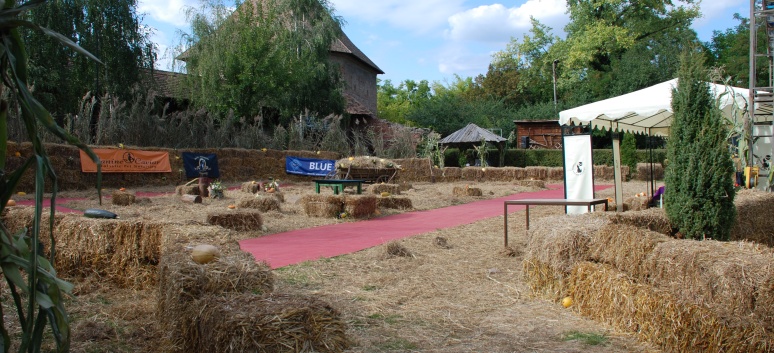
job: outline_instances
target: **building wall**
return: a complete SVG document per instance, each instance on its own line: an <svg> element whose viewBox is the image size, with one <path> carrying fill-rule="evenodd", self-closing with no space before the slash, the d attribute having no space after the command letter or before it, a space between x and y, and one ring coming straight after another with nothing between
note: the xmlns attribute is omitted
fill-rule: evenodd
<svg viewBox="0 0 774 353"><path fill-rule="evenodd" d="M516 123L517 139L519 148L522 148L522 141L524 141L524 137L529 137L535 148L553 148L560 147L562 141L560 125L556 122L546 122L544 123Z"/></svg>
<svg viewBox="0 0 774 353"><path fill-rule="evenodd" d="M372 112L373 116L377 116L377 75L374 70L349 54L331 52L331 60L335 63L339 63L341 70L342 78L345 84L345 92L356 98L363 105Z"/></svg>

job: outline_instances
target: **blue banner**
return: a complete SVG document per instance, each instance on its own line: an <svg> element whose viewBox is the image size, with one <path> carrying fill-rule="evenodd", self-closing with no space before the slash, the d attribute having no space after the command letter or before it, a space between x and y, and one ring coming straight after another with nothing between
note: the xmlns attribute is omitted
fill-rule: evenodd
<svg viewBox="0 0 774 353"><path fill-rule="evenodd" d="M218 167L217 156L214 154L207 154L188 152L183 152L182 155L186 177L191 178L200 177L219 178L220 176Z"/></svg>
<svg viewBox="0 0 774 353"><path fill-rule="evenodd" d="M335 160L314 159L297 157L286 156L286 173L293 174L315 176L325 176L334 171L335 169Z"/></svg>

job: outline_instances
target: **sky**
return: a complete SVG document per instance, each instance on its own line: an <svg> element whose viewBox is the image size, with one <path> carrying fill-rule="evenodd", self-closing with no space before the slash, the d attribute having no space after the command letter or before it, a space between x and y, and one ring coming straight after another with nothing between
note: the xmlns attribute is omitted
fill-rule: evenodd
<svg viewBox="0 0 774 353"><path fill-rule="evenodd" d="M338 15L345 20L344 30L356 46L386 73L378 79L391 80L395 85L407 79L446 83L454 82L455 75L465 78L485 74L493 53L504 49L511 38L521 39L529 30L531 16L553 29L554 34L564 37L562 29L570 21L566 11L566 0L524 0L506 1L466 0L329 0ZM151 39L156 44L159 58L157 70L173 70L171 49L177 46L182 33L189 32L184 9L199 6L199 0L138 0L138 12L142 17L142 21L152 32ZM714 30L723 31L739 24L733 18L734 12L749 18L749 0L703 0L701 6L703 17L694 22L693 26L702 41L709 41Z"/></svg>

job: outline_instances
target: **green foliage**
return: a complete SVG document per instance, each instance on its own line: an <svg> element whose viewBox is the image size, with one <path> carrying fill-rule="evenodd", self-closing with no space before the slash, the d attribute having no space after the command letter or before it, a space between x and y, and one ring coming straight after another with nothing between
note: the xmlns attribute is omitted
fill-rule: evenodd
<svg viewBox="0 0 774 353"><path fill-rule="evenodd" d="M340 33L341 19L335 16L327 0L267 0L259 2L237 2L237 10L233 12L220 0L204 0L202 8L188 13L192 33L185 36L182 47L189 48L182 56L186 62L187 80L190 87L192 103L205 108L211 113L222 116L233 110L236 117L253 117L263 115L267 107L278 110L281 117L287 120L292 116L306 110L323 113L342 113L344 105L339 67L329 60L329 48Z"/></svg>
<svg viewBox="0 0 774 353"><path fill-rule="evenodd" d="M705 44L708 48L710 56L710 64L715 67L723 67L730 77L730 85L738 87L749 87L749 76L750 32L749 19L742 17L737 13L732 16L740 23L736 27L727 29L724 31L715 31L710 42ZM767 60L759 60L756 60L756 86L761 87L768 86L769 74L770 69ZM765 26L758 26L758 48L767 48Z"/></svg>
<svg viewBox="0 0 774 353"><path fill-rule="evenodd" d="M636 156L636 140L634 134L628 133L624 133L620 148L621 160L622 165L630 166L630 173L636 170L637 159Z"/></svg>
<svg viewBox="0 0 774 353"><path fill-rule="evenodd" d="M431 89L428 81L424 80L417 82L410 80L406 80L395 87L389 79L377 85L377 104L378 116L382 119L409 126L413 124L407 118L408 113L413 109L427 101L432 97Z"/></svg>
<svg viewBox="0 0 774 353"><path fill-rule="evenodd" d="M563 340L568 341L578 341L582 342L587 345L594 345L592 346L600 345L604 345L608 342L608 338L605 334L591 333L585 333L577 331L571 331L563 334Z"/></svg>
<svg viewBox="0 0 774 353"><path fill-rule="evenodd" d="M46 337L54 339L57 353L69 351L70 334L69 319L64 306L64 296L72 291L72 285L58 278L52 265L56 255L56 248L52 230L49 234L49 258L45 258L42 244L39 239L42 218L43 196L46 179L54 183L51 204L55 203L57 178L38 132L45 130L70 144L78 146L97 162L98 177L97 188L100 189L101 165L97 156L85 145L57 125L51 115L29 90L30 82L26 44L21 35L19 27L40 31L52 38L60 45L64 44L89 57L97 59L64 36L25 20L20 17L33 8L42 5L43 1L30 2L20 5L13 0L6 0L0 12L0 67L4 79L0 91L0 175L0 214L4 211L8 200L14 192L23 174L34 173L35 183L35 212L33 224L29 232L11 234L4 223L0 223L0 265L7 285L5 289L12 299L12 303L3 303L2 308L14 308L15 313L4 313L0 309L0 352L8 352L14 344L10 338L19 339L18 352L40 352ZM20 111L19 119L24 124L27 139L32 142L33 155L17 170L5 172L5 162L7 158L9 96ZM53 229L55 208L51 207L49 228ZM52 336L45 336L47 325ZM15 329L12 336L9 327Z"/></svg>
<svg viewBox="0 0 774 353"><path fill-rule="evenodd" d="M735 218L736 209L733 202L735 194L733 177L734 173L731 157L726 144L727 131L717 105L712 96L706 83L707 75L702 57L696 53L686 52L681 57L681 64L678 87L673 92L672 106L674 114L667 150L668 164L665 171L665 182L667 186L666 201L666 212L670 220L686 238L701 239L709 237L719 240L728 240Z"/></svg>
<svg viewBox="0 0 774 353"><path fill-rule="evenodd" d="M27 18L36 24L56 31L100 58L103 64L98 64L81 55L71 48L57 44L40 31L28 30L23 33L25 40L28 44L30 81L35 88L34 95L59 118L65 114L77 113L79 99L89 92L98 97L108 93L125 101L132 97L132 90L142 83L142 70L152 68L155 58L149 31L141 26L136 0L119 1L109 0L69 0L65 1L49 1L29 12Z"/></svg>

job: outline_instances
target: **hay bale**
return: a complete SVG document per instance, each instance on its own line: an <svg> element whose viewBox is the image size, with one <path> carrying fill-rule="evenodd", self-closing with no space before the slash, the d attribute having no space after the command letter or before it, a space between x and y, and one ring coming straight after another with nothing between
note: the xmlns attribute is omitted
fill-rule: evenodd
<svg viewBox="0 0 774 353"><path fill-rule="evenodd" d="M347 326L340 313L328 304L311 296L297 296L273 294L265 297L244 293L245 294L210 295L189 306L180 316L182 331L178 352L309 352L332 353L343 352L350 344L346 336Z"/></svg>
<svg viewBox="0 0 774 353"><path fill-rule="evenodd" d="M382 193L383 192L387 192L391 194L396 195L400 194L400 186L397 184L374 184L369 187L369 191L374 194L378 195Z"/></svg>
<svg viewBox="0 0 774 353"><path fill-rule="evenodd" d="M408 182L403 181L398 184L399 186L399 190L402 192L407 191L413 189L413 185L412 184Z"/></svg>
<svg viewBox="0 0 774 353"><path fill-rule="evenodd" d="M179 195L200 195L200 189L198 185L199 184L195 185L180 185L176 187L176 194Z"/></svg>
<svg viewBox="0 0 774 353"><path fill-rule="evenodd" d="M377 209L377 198L372 195L347 195L344 199L344 212L355 218L364 218L373 216Z"/></svg>
<svg viewBox="0 0 774 353"><path fill-rule="evenodd" d="M245 182L241 184L240 191L249 193L254 194L260 191L262 191L262 183L261 183L254 181L248 181L250 182Z"/></svg>
<svg viewBox="0 0 774 353"><path fill-rule="evenodd" d="M482 196L483 194L482 190L479 188L474 188L467 186L463 187L454 187L453 190L453 195L456 196Z"/></svg>
<svg viewBox="0 0 774 353"><path fill-rule="evenodd" d="M564 168L560 167L554 167L552 168L548 168L547 177L548 180L564 180Z"/></svg>
<svg viewBox="0 0 774 353"><path fill-rule="evenodd" d="M344 196L340 195L328 195L312 194L310 195L304 195L299 201L307 216L315 217L334 218L341 214L344 210Z"/></svg>
<svg viewBox="0 0 774 353"><path fill-rule="evenodd" d="M458 167L446 167L441 169L440 180L444 182L451 182L458 181L462 179L462 169Z"/></svg>
<svg viewBox="0 0 774 353"><path fill-rule="evenodd" d="M774 193L760 191L749 189L744 189L737 192L734 202L736 207L737 213L736 221L731 231L731 240L747 240L774 247L774 220L769 213L764 211L774 209Z"/></svg>
<svg viewBox="0 0 774 353"><path fill-rule="evenodd" d="M156 283L156 265L160 258L160 248L163 232L163 224L125 220L84 218L76 215L66 215L55 228L54 235L57 246L56 268L58 273L79 277L83 277L95 274L122 287L143 288Z"/></svg>
<svg viewBox="0 0 774 353"><path fill-rule="evenodd" d="M527 177L526 169L518 167L514 169L514 179L517 180L530 180Z"/></svg>
<svg viewBox="0 0 774 353"><path fill-rule="evenodd" d="M637 163L636 168L636 180L645 181L651 181L651 163ZM654 163L652 170L652 178L655 180L664 180L664 169L661 163Z"/></svg>
<svg viewBox="0 0 774 353"><path fill-rule="evenodd" d="M615 214L611 217L611 222L614 223L624 225L630 225L667 235L672 235L672 226L663 208L647 208L649 209ZM609 210L615 210L615 204L609 206ZM628 210L628 204L624 203L624 211Z"/></svg>
<svg viewBox="0 0 774 353"><path fill-rule="evenodd" d="M546 217L532 222L528 235L525 258L522 265L524 275L533 292L546 297L558 300L566 295L566 280L574 265L579 262L589 260L589 248L593 235L609 222L607 218L588 213L579 215L566 215Z"/></svg>
<svg viewBox="0 0 774 353"><path fill-rule="evenodd" d="M692 303L710 309L726 321L732 322L740 320L753 321L770 331L774 330L774 306L770 305L774 296L774 288L769 284L774 283L774 254L770 248L755 243L682 240L674 239L657 245L645 263L649 283L656 287L669 291L684 303Z"/></svg>
<svg viewBox="0 0 774 353"><path fill-rule="evenodd" d="M481 171L481 167L464 167L461 171L461 178L462 180L473 181L479 181L481 180L483 176L483 172Z"/></svg>
<svg viewBox="0 0 774 353"><path fill-rule="evenodd" d="M285 198L284 193L277 191L273 192L275 193L268 193L268 195L272 195L274 197L281 203L285 202Z"/></svg>
<svg viewBox="0 0 774 353"><path fill-rule="evenodd" d="M280 211L280 201L275 197L270 194L256 194L254 198L248 199L243 200L238 203L238 208L245 208L256 209L262 212L275 211Z"/></svg>
<svg viewBox="0 0 774 353"><path fill-rule="evenodd" d="M546 167L526 167L525 170L525 177L531 180L547 180L548 178L548 168Z"/></svg>
<svg viewBox="0 0 774 353"><path fill-rule="evenodd" d="M400 242L394 241L386 244L386 252L388 256L399 257L414 257L413 253L400 243Z"/></svg>
<svg viewBox="0 0 774 353"><path fill-rule="evenodd" d="M517 186L528 187L532 188L545 189L546 185L545 181L541 180L516 180L512 183Z"/></svg>
<svg viewBox="0 0 774 353"><path fill-rule="evenodd" d="M487 170L482 173L483 179L489 181L508 182L514 179L514 173L515 167L504 167L500 168L488 167L485 169Z"/></svg>
<svg viewBox="0 0 774 353"><path fill-rule="evenodd" d="M608 264L636 278L648 278L645 262L657 245L670 239L666 235L631 225L616 223L611 218L611 222L603 227L592 236L592 240L589 246L589 258L594 261Z"/></svg>
<svg viewBox="0 0 774 353"><path fill-rule="evenodd" d="M618 329L636 334L640 340L649 342L666 351L677 352L763 352L770 351L774 343L771 333L753 324L743 324L736 326L728 326L711 311L698 305L678 301L672 293L637 282L622 272L608 265L583 262L575 266L570 277L570 295L573 299L573 308L583 315L612 325Z"/></svg>
<svg viewBox="0 0 774 353"><path fill-rule="evenodd" d="M649 208L649 197L645 196L634 196L626 199L624 202L629 206L628 209L632 211L636 211L645 210Z"/></svg>
<svg viewBox="0 0 774 353"><path fill-rule="evenodd" d="M124 191L114 191L111 196L111 203L114 205L126 206L134 204L136 198L134 194L128 193Z"/></svg>
<svg viewBox="0 0 774 353"><path fill-rule="evenodd" d="M207 216L207 223L213 225L217 225L221 227L238 231L244 231L261 230L263 224L261 214L260 212L251 210L229 210L231 211L209 213Z"/></svg>
<svg viewBox="0 0 774 353"><path fill-rule="evenodd" d="M413 205L411 199L406 197L381 197L377 199L377 208L400 209L412 209Z"/></svg>

